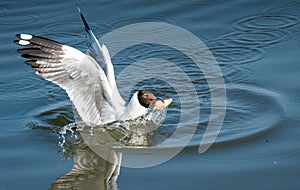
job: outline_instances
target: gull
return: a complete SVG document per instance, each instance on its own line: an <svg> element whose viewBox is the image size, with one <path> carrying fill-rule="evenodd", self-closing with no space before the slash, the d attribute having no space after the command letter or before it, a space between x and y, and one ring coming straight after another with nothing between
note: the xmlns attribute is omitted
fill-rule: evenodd
<svg viewBox="0 0 300 190"><path fill-rule="evenodd" d="M70 46L42 37L29 34L17 34L16 37L20 39L13 42L24 47L17 51L22 54L21 57L28 59L24 62L32 67L36 74L60 87L65 91L72 102L83 122L91 126L104 124L119 120L123 121L128 120L132 120L146 114L150 105L156 103L161 106L156 109L162 109L168 106L172 100L167 101L157 98L151 93L145 90L139 90L134 93L128 103L122 98L117 87L114 73L114 69L109 52L106 46L98 41L87 22L78 6L77 7L85 28L89 44L89 52L86 54Z"/></svg>

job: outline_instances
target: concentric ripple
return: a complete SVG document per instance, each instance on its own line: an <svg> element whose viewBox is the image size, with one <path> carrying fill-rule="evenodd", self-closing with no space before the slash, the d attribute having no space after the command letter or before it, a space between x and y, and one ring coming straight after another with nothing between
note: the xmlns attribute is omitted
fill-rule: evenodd
<svg viewBox="0 0 300 190"><path fill-rule="evenodd" d="M232 40L224 39L218 39L216 40L207 42L207 45L212 52L216 59L220 65L233 64L243 64L256 61L262 58L263 52L263 50L258 48L252 47L243 46L235 44Z"/></svg>
<svg viewBox="0 0 300 190"><path fill-rule="evenodd" d="M289 33L287 31L281 30L251 30L253 31L241 32L239 31L230 33L220 37L221 39L232 40L232 43L239 45L250 47L264 47L277 44L285 41L289 37Z"/></svg>
<svg viewBox="0 0 300 190"><path fill-rule="evenodd" d="M296 16L280 14L272 14L274 15L268 14L265 14L261 15L257 15L244 18L234 23L234 27L239 30L250 30L265 29L263 30L272 29L283 29L291 27L295 25L299 22L297 17Z"/></svg>
<svg viewBox="0 0 300 190"><path fill-rule="evenodd" d="M282 95L264 88L253 86L247 85L227 84L228 99L226 111L226 116L221 132L218 137L215 143L225 143L238 141L244 139L253 138L276 128L281 123L284 118L285 114L285 108L284 103L286 100ZM197 146L198 141L196 140L192 143ZM198 138L202 138L202 134L197 134Z"/></svg>

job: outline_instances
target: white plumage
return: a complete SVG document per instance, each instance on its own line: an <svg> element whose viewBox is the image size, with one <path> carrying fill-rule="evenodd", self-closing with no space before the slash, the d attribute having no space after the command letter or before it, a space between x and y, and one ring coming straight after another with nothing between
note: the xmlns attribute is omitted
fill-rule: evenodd
<svg viewBox="0 0 300 190"><path fill-rule="evenodd" d="M124 120L133 119L146 114L147 108L152 101L156 99L154 95L145 91L136 91L126 107L125 102L118 91L115 78L113 65L107 48L104 44L100 44L89 27L81 12L80 12L87 34L90 48L89 55L86 54L72 47L62 44L58 42L41 37L28 34L19 34L15 35L21 40L16 40L15 43L26 47L18 50L24 58L28 59L25 63L29 65L35 70L38 75L51 82L56 84L66 91L70 99L73 103L78 113L84 122L90 125L98 125L118 120Z"/></svg>

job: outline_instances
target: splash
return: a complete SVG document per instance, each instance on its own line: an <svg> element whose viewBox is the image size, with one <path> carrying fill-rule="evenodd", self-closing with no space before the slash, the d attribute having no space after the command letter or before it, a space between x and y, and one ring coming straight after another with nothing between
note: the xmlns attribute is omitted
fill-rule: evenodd
<svg viewBox="0 0 300 190"><path fill-rule="evenodd" d="M80 134L84 134L84 136L89 136L89 138L98 138L97 143L114 145L114 143L118 143L118 145L129 146L147 146L152 145L152 138L153 134L164 121L167 113L167 109L151 111L147 114L133 120L121 121L115 121L107 124L95 126L91 126L87 125L82 121L80 121L66 125L59 130L59 141L58 145L65 156L69 157L73 151L73 147L83 142L83 139ZM107 136L110 136L112 140L105 140Z"/></svg>
<svg viewBox="0 0 300 190"><path fill-rule="evenodd" d="M83 141L82 140L80 136L79 131L83 130L84 126L85 128L85 123L81 121L80 122L72 123L68 124L61 128L62 129L58 132L60 136L59 137L60 141L59 139L58 145L61 149L63 153L69 152L68 151L70 146L71 144L71 146L79 143Z"/></svg>

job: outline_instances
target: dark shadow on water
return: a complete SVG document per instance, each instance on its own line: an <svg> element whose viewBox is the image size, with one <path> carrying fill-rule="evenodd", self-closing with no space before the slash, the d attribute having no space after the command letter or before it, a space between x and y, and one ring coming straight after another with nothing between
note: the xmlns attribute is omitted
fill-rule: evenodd
<svg viewBox="0 0 300 190"><path fill-rule="evenodd" d="M106 160L96 154L83 142L81 144L73 145L74 153L73 157L74 165L71 171L60 177L55 180L52 184L50 190L67 189L76 189L81 190L92 189L111 190L117 190L117 179L119 174L120 166L122 155L112 150L109 146L101 145L97 147L106 156Z"/></svg>

